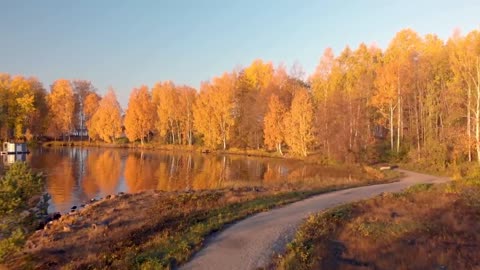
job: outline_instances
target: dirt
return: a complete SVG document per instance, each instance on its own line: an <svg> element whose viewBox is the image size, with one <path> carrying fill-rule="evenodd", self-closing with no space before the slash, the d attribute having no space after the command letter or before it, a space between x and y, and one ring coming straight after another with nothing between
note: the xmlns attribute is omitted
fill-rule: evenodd
<svg viewBox="0 0 480 270"><path fill-rule="evenodd" d="M382 196L365 202L354 208L350 221L339 229L327 249L317 252L317 256L323 258L312 269L442 269L480 269L480 225L478 221L480 217L480 198L466 198L464 194L445 192L440 188L403 196ZM477 189L476 194L480 194Z"/></svg>
<svg viewBox="0 0 480 270"><path fill-rule="evenodd" d="M96 268L121 268L128 269L130 261L135 257L123 258L119 256L133 256L145 249L148 242L162 232L174 231L187 216L191 217L200 216L207 211L235 202L249 200L255 197L268 194L267 190L248 188L240 188L227 190L190 192L167 192L151 191L135 194L122 194L114 196L109 196L103 200L87 204L83 208L63 216L59 219L47 224L44 229L36 231L28 240L22 253L7 260L7 268L12 269L32 268L37 269L51 269L70 268L75 269Z"/></svg>

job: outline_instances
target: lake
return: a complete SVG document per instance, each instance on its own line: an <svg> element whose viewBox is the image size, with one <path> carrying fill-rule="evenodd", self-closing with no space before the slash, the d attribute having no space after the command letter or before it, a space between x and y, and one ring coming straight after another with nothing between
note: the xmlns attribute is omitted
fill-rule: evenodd
<svg viewBox="0 0 480 270"><path fill-rule="evenodd" d="M45 148L35 149L28 155L19 158L27 161L35 171L43 171L46 175L46 191L51 195L50 212L68 212L73 205L80 205L93 198L100 198L110 194L116 194L120 192L133 193L151 189L167 191L213 189L236 186L251 186L279 184L290 181L312 177L322 177L325 181L332 177L348 177L349 172L341 170L328 169L317 165L307 164L301 161L270 158L250 157L242 155L222 155L181 152L174 152L110 148ZM1 172L13 158L4 156L0 165Z"/></svg>

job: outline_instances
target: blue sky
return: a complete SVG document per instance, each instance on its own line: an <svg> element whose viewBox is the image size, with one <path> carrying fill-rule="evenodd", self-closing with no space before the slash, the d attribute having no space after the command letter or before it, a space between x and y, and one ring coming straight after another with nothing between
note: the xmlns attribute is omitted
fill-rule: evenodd
<svg viewBox="0 0 480 270"><path fill-rule="evenodd" d="M422 34L435 33L446 40L457 27L464 33L480 27L480 1L438 1L342 0L320 1L262 0L224 1L220 0L136 1L93 0L71 1L21 1L0 0L0 72L38 77L47 88L56 78L89 79L103 94L109 85L114 87L122 105L126 106L131 88L144 84L151 86L158 81L171 80L178 84L186 84L196 87L203 81L235 68L249 65L254 59L259 58L278 64L283 63L289 66L296 62L300 63L308 75L313 71L325 48L330 47L337 53L347 45L355 48L360 42L375 43L384 49L398 30L409 27Z"/></svg>

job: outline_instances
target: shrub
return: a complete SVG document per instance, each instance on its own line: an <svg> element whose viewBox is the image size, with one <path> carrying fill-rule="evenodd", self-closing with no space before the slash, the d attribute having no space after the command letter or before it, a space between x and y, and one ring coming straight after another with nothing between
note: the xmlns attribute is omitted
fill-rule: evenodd
<svg viewBox="0 0 480 270"><path fill-rule="evenodd" d="M15 163L9 168L4 177L0 178L0 215L11 213L28 207L27 202L31 197L40 193L43 189L43 183L44 185L43 177L39 174L33 174L28 166L22 162Z"/></svg>
<svg viewBox="0 0 480 270"><path fill-rule="evenodd" d="M8 254L18 251L25 241L26 237L25 233L30 232L32 225L30 215L24 215L19 213L35 205L28 205L29 200L43 191L44 179L41 174L34 174L26 164L27 163L19 162L13 164L8 170L4 176L0 178L0 263L4 260Z"/></svg>

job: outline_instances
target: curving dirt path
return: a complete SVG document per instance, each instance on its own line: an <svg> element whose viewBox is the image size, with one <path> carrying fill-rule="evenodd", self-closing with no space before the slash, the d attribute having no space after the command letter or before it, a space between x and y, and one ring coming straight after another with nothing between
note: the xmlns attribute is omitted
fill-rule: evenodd
<svg viewBox="0 0 480 270"><path fill-rule="evenodd" d="M398 192L416 183L439 183L448 181L449 179L399 169L404 175L399 182L361 187L332 192L315 196L308 199L266 212L257 214L234 224L209 239L205 247L201 250L186 264L179 269L257 269L267 265L274 254L283 251L286 244L292 240L296 229L309 214L316 213L331 207L342 204L372 197L384 192Z"/></svg>

